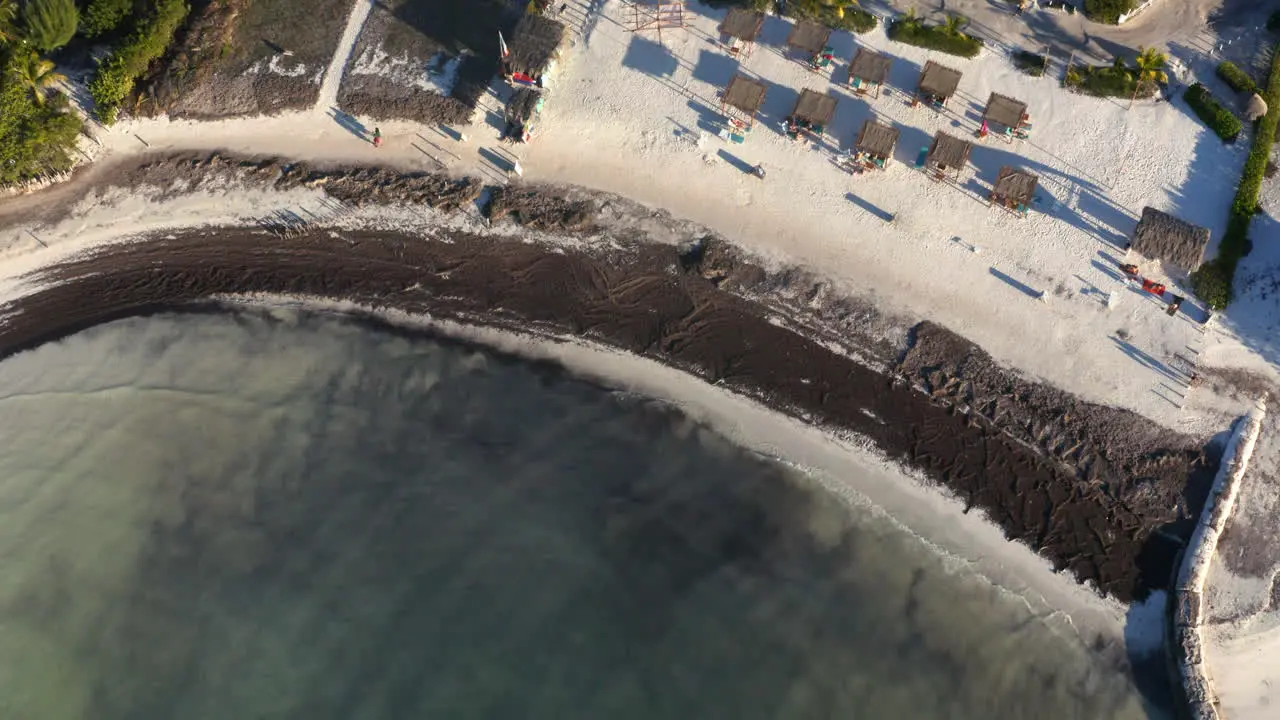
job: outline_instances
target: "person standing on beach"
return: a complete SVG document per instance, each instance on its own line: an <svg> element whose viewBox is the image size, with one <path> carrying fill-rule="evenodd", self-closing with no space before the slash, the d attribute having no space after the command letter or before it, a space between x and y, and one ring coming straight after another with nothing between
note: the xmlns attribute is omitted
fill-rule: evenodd
<svg viewBox="0 0 1280 720"><path fill-rule="evenodd" d="M373 143L376 149L382 146L382 135L379 128L375 127L373 135Z"/></svg>

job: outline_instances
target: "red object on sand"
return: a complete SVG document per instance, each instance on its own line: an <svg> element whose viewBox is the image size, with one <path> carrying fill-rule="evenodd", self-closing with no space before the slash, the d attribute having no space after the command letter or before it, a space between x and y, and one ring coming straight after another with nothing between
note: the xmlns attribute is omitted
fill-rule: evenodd
<svg viewBox="0 0 1280 720"><path fill-rule="evenodd" d="M1164 294L1166 289L1164 285L1148 279L1143 279L1143 289L1154 294L1161 296Z"/></svg>

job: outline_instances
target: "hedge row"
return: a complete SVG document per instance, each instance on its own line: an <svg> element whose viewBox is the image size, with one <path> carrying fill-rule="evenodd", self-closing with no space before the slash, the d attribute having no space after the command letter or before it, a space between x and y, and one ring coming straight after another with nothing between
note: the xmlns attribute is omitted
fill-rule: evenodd
<svg viewBox="0 0 1280 720"><path fill-rule="evenodd" d="M1012 55L1012 59L1016 68L1027 74L1038 77L1043 76L1048 63L1047 58L1043 55L1023 50L1017 50Z"/></svg>
<svg viewBox="0 0 1280 720"><path fill-rule="evenodd" d="M1084 10L1087 17L1097 22L1112 24L1118 24L1120 16L1125 14L1134 9L1136 3L1132 0L1085 0Z"/></svg>
<svg viewBox="0 0 1280 720"><path fill-rule="evenodd" d="M1067 87L1089 95L1100 97L1118 97L1128 99L1135 96L1144 98L1153 96L1158 86L1154 82L1140 83L1138 71L1118 64L1103 66L1073 65L1067 71L1064 83Z"/></svg>
<svg viewBox="0 0 1280 720"><path fill-rule="evenodd" d="M958 31L950 31L944 25L928 26L918 19L912 18L905 18L893 22L888 29L888 36L892 40L968 58L972 58L978 55L983 46L983 40Z"/></svg>
<svg viewBox="0 0 1280 720"><path fill-rule="evenodd" d="M1243 123L1235 114L1218 102L1202 84L1196 83L1186 90L1184 97L1200 119L1204 122L1222 139L1227 142L1233 142L1243 129Z"/></svg>
<svg viewBox="0 0 1280 720"><path fill-rule="evenodd" d="M876 16L859 8L850 8L845 11L844 17L831 23L835 27L857 33L865 33L875 29L878 23Z"/></svg>
<svg viewBox="0 0 1280 720"><path fill-rule="evenodd" d="M1256 83L1247 73L1230 61L1220 63L1216 70L1216 74L1221 78L1234 90L1239 93L1247 92L1252 93L1257 91Z"/></svg>
<svg viewBox="0 0 1280 720"><path fill-rule="evenodd" d="M1272 109L1259 121L1250 154L1245 164L1241 180L1232 206L1227 229L1221 241L1218 256L1198 270L1192 278L1193 287L1198 296L1215 309L1224 309L1234 297L1233 278L1239 261L1249 253L1252 247L1248 234L1250 225L1257 209L1270 152L1280 124L1280 105L1280 47L1276 47L1263 98Z"/></svg>
<svg viewBox="0 0 1280 720"><path fill-rule="evenodd" d="M89 86L99 118L106 125L115 121L120 105L130 94L138 77L146 71L150 63L163 55L172 41L175 33L186 17L189 7L184 0L159 0L155 5L153 14L139 26L135 32L101 62Z"/></svg>
<svg viewBox="0 0 1280 720"><path fill-rule="evenodd" d="M783 14L789 17L814 19L836 30L844 30L860 34L874 30L878 23L876 16L854 5L841 7L836 4L828 4L822 0L793 0L784 4ZM703 0L704 3L714 7L742 7L754 10L767 11L775 6L775 0ZM554 5L555 0L546 0Z"/></svg>

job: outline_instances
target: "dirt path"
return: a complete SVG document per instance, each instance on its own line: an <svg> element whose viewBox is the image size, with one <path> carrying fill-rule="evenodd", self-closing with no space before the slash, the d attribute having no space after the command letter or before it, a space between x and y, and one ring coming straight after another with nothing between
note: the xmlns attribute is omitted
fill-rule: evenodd
<svg viewBox="0 0 1280 720"><path fill-rule="evenodd" d="M372 7L373 0L356 0L338 45L324 77L316 108L322 112L337 106L337 100L341 82L362 28Z"/></svg>

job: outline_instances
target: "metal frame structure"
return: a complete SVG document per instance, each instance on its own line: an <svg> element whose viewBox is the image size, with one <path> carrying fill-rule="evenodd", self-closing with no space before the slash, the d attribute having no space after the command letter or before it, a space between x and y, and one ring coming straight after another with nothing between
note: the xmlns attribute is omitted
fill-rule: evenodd
<svg viewBox="0 0 1280 720"><path fill-rule="evenodd" d="M656 2L641 0L633 0L631 3L633 12L630 32L640 32L648 30L656 30L659 44L662 44L662 29L683 29L685 25L684 15L685 3L681 1L660 0Z"/></svg>

